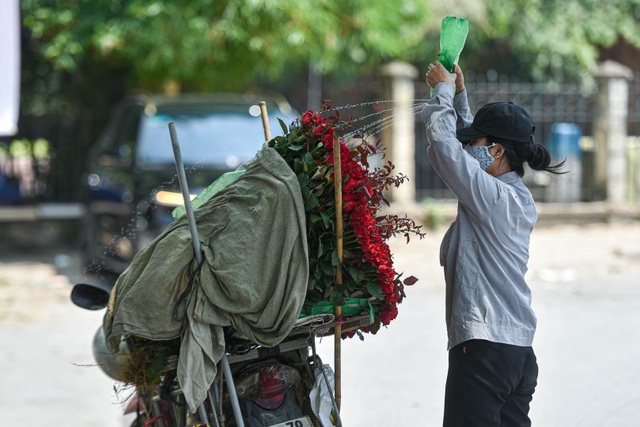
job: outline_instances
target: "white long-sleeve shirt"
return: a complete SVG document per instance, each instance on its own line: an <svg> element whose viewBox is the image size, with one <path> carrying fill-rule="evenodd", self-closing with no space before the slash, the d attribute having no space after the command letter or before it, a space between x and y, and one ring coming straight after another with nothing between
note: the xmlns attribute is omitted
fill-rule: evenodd
<svg viewBox="0 0 640 427"><path fill-rule="evenodd" d="M537 212L530 192L515 171L494 177L481 169L478 161L465 152L461 143L456 137L456 127L470 126L473 118L469 110L466 91L453 96L451 84L441 83L436 86L433 97L425 104L421 114L426 126L426 134L429 145L427 151L431 165L458 199L458 214L441 242L440 261L444 268L446 287L446 319L448 334L448 349L470 339L481 339L520 346L531 346L536 328L536 317L531 307L531 292L524 278L527 268L531 232L537 219Z"/></svg>

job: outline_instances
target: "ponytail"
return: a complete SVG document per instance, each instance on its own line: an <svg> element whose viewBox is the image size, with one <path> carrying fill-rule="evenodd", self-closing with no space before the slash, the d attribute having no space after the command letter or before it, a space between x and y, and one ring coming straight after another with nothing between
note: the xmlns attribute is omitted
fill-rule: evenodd
<svg viewBox="0 0 640 427"><path fill-rule="evenodd" d="M563 169L565 161L551 166L551 155L546 147L541 144L533 142L516 142L494 137L489 137L490 141L500 144L505 148L511 169L523 178L525 171L523 166L526 161L530 168L537 171L542 171L554 174L563 174L568 172Z"/></svg>
<svg viewBox="0 0 640 427"><path fill-rule="evenodd" d="M562 169L565 163L564 160L557 164L551 166L551 155L544 145L537 143L531 143L532 147L529 152L529 156L527 160L528 165L534 170L548 172L554 174L563 174L568 172L563 170Z"/></svg>

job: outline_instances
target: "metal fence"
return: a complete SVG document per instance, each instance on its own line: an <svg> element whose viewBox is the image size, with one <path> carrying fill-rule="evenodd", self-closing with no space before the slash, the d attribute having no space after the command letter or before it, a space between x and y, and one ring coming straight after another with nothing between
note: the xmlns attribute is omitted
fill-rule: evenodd
<svg viewBox="0 0 640 427"><path fill-rule="evenodd" d="M525 107L536 123L536 140L549 145L552 125L557 122L568 122L578 125L582 135L581 194L584 201L594 200L593 153L592 139L596 90L586 91L578 85L557 79L541 82L522 82L497 73L477 74L468 71L465 76L470 105L473 112L489 101L512 101ZM103 116L96 111L93 116L87 113L62 120L55 117L25 118L20 127L27 132L19 137L31 143L41 137L51 140L51 151L46 155L52 160L43 166L43 159L34 157L27 160L41 169L27 171L35 186L30 198L22 196L16 201L6 194L9 183L17 190L22 183L16 176L15 167L6 154L12 139L0 139L0 204L23 203L38 201L58 202L78 200L78 184L89 145L79 144L80 139L90 141L89 134L96 117ZM343 84L339 81L327 81L323 96L332 100L335 107L340 107L343 119L353 118L355 127L364 129L379 120L383 111L392 107L392 100L380 99L382 88L379 77L371 75L354 84ZM427 158L424 125L417 114L415 126L415 176L412 180L416 187L416 200L435 199L453 199L453 195L433 170ZM640 201L640 138L630 138L627 147L628 200ZM640 72L629 85L628 132L630 136L640 137ZM525 181L538 201L549 201L553 194L549 190L556 178L540 173L526 173ZM429 98L429 88L420 77L416 82L415 99L422 100ZM379 130L382 125L378 124L372 130Z"/></svg>
<svg viewBox="0 0 640 427"><path fill-rule="evenodd" d="M576 84L556 80L548 82L520 82L503 75L492 73L485 75L468 73L465 78L471 110L474 112L484 104L496 101L510 101L522 105L531 115L536 125L535 139L549 147L551 140L551 131L553 123L566 122L575 124L579 127L582 136L580 173L581 199L590 202L594 193L593 184L593 146L588 145L589 137L593 135L593 125L595 110L596 90L588 91ZM418 116L416 122L416 200L421 201L427 199L452 199L453 195L430 166L426 153L426 141L423 124ZM552 201L553 194L550 190L553 186L554 181L564 177L550 177L546 174L528 172L525 175L525 180L537 201ZM630 84L628 134L633 135L640 135L640 72ZM638 188L634 189L633 184L639 180L636 170L639 166L633 159L640 158L638 144L628 144L627 157L632 164L628 163L629 187L629 200L637 199ZM424 99L429 97L428 88L422 83L416 86L416 99Z"/></svg>

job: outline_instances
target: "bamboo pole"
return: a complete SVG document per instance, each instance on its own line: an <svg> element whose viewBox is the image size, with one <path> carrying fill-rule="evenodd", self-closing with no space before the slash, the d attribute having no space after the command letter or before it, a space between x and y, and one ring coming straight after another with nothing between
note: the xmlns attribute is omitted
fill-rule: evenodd
<svg viewBox="0 0 640 427"><path fill-rule="evenodd" d="M265 138L266 142L271 140L271 136L269 122L267 112L266 102L264 101L260 101L259 104L262 120Z"/></svg>
<svg viewBox="0 0 640 427"><path fill-rule="evenodd" d="M333 142L334 164L334 178L335 200L336 224L336 248L339 262L336 271L336 285L340 287L343 282L342 273L343 251L343 231L342 188L342 180L339 137L334 135ZM334 355L335 395L336 405L339 411L341 402L341 358L342 306L335 306L336 324L334 328Z"/></svg>

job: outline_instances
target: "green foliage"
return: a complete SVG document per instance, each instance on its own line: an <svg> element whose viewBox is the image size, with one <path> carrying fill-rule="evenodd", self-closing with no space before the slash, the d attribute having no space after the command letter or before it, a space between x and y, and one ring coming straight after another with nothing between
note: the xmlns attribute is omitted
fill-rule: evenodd
<svg viewBox="0 0 640 427"><path fill-rule="evenodd" d="M177 81L187 91L244 89L255 75L264 74L275 77L287 69L308 67L311 60L318 70L327 73L338 69L362 71L389 58L412 59L416 53L413 48L424 36L424 23L429 14L426 2L419 0L388 0L384 2L319 0L178 0L129 0L23 0L21 4L24 24L37 42L43 57L58 71L74 72L89 58L128 64L135 86L157 91L169 80Z"/></svg>
<svg viewBox="0 0 640 427"><path fill-rule="evenodd" d="M474 23L468 42L469 49L465 50L461 63L465 67L465 60L469 60L467 67L479 70L493 68L501 72L518 75L523 78L549 79L561 74L572 80L583 81L599 60L599 48L611 46L620 39L640 49L640 0L613 0L605 2L598 0L495 0L485 3L486 22L482 24ZM468 57L473 50L473 58Z"/></svg>
<svg viewBox="0 0 640 427"><path fill-rule="evenodd" d="M128 356L128 362L122 374L125 385L130 385L135 386L138 391L144 393L153 391L162 381L167 369L168 360L172 357L178 357L180 346L180 340L176 339L165 341L154 341L134 336L129 337L129 343L132 350Z"/></svg>
<svg viewBox="0 0 640 427"><path fill-rule="evenodd" d="M21 0L23 25L31 32L34 50L50 65L49 71L33 69L31 73L76 73L81 69L102 77L100 70L116 68L125 75L129 86L159 91L168 80L180 83L184 91L245 90L259 75L275 80L280 76L312 67L323 74L357 75L386 60L397 59L424 62L427 51L435 50L441 17L433 15L428 2L420 0L388 0L381 2L357 0L62 0ZM490 68L527 78L545 78L561 72L578 80L598 61L598 47L608 47L620 39L640 48L640 0L495 0L482 2L477 16L469 16L471 31L461 61L463 67L479 70ZM62 84L59 79L42 88L51 91ZM425 41L434 45L425 50Z"/></svg>

